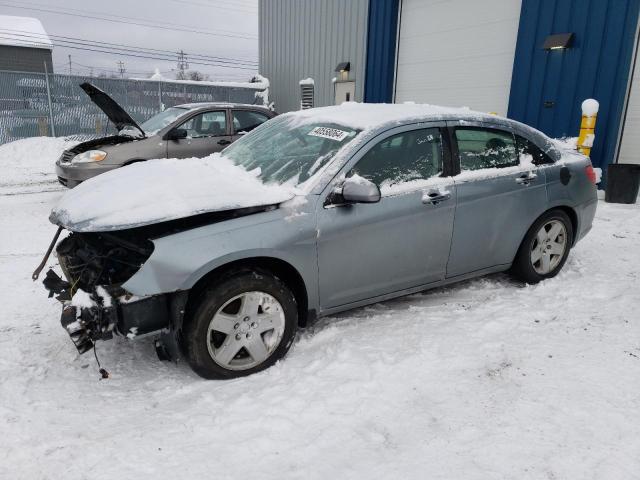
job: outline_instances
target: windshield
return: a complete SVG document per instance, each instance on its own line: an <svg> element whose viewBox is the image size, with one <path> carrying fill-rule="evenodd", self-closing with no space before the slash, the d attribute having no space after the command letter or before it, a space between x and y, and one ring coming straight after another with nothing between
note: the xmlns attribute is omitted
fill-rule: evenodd
<svg viewBox="0 0 640 480"><path fill-rule="evenodd" d="M147 136L153 135L170 124L180 116L188 112L189 110L185 108L175 107L171 107L153 116L143 123L142 122L141 127Z"/></svg>
<svg viewBox="0 0 640 480"><path fill-rule="evenodd" d="M304 182L329 162L341 148L352 140L360 131L334 124L320 123L308 123L301 126L295 117L282 116L269 121L255 131L240 139L223 151L222 155L248 170L259 169L259 178L266 183L288 184L295 186Z"/></svg>

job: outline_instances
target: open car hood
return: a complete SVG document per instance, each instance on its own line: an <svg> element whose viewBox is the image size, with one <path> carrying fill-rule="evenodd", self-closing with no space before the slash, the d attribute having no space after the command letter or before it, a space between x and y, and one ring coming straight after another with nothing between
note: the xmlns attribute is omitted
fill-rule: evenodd
<svg viewBox="0 0 640 480"><path fill-rule="evenodd" d="M90 98L107 116L117 129L119 131L128 126L133 127L140 131L144 137L146 136L145 132L119 104L103 91L90 83L86 82L80 85L80 86Z"/></svg>
<svg viewBox="0 0 640 480"><path fill-rule="evenodd" d="M294 197L295 193L292 189L274 185L266 185L252 172L248 172L217 153L203 159L161 159L137 163L99 175L83 183L66 193L49 217L51 222L72 231L81 232L113 231L150 225L212 212L220 212L252 207L276 205Z"/></svg>

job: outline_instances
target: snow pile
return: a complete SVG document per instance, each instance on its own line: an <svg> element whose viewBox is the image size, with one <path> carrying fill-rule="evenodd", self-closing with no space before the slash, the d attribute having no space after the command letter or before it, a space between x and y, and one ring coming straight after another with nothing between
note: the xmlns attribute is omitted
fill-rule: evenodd
<svg viewBox="0 0 640 480"><path fill-rule="evenodd" d="M254 96L256 100L260 101L262 105L268 108L273 111L274 109L274 102L270 102L269 96L270 94L269 87L270 89L270 83L268 79L259 74L254 76L252 80L256 83L260 83L263 87L262 91L255 92Z"/></svg>
<svg viewBox="0 0 640 480"><path fill-rule="evenodd" d="M299 85L302 86L308 85L312 86L315 85L315 82L313 78L309 77L310 78L303 79L299 81Z"/></svg>
<svg viewBox="0 0 640 480"><path fill-rule="evenodd" d="M556 147L562 151L568 151L574 153L577 151L577 145L578 137L563 137L561 138L551 139L553 143Z"/></svg>
<svg viewBox="0 0 640 480"><path fill-rule="evenodd" d="M53 49L53 45L42 24L38 19L30 17L0 15L0 45L17 46L36 48L41 48L51 50Z"/></svg>
<svg viewBox="0 0 640 480"><path fill-rule="evenodd" d="M78 143L78 140L65 137L54 138L50 137L32 137L0 145L0 169L2 173L0 177L0 187L24 186L48 183L57 184L57 177L55 171L55 163L65 149L69 148Z"/></svg>
<svg viewBox="0 0 640 480"><path fill-rule="evenodd" d="M263 184L257 176L258 172L248 172L217 153L202 159L161 159L138 163L102 174L83 183L66 193L58 205L52 210L50 218L52 222L75 231L100 231L115 230L150 224L209 212L256 206L277 204L292 198L294 194L292 189L280 186Z"/></svg>

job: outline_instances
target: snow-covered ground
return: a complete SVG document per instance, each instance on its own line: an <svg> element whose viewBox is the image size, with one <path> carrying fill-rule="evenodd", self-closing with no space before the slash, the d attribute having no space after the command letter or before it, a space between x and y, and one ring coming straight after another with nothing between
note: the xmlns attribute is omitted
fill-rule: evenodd
<svg viewBox="0 0 640 480"><path fill-rule="evenodd" d="M183 365L158 362L149 339L131 342L124 339L98 344L98 354L112 378L100 381L93 355L80 356L59 324L60 306L29 278L56 230L47 220L49 211L63 192L51 183L40 188L21 179L0 194L0 479L161 479L165 478L446 479L639 479L640 475L640 207L600 203L592 232L576 247L559 277L535 286L524 286L501 274L353 311L321 321L301 334L286 359L265 372L235 381L203 381ZM58 147L41 139L36 162L55 159ZM13 144L14 159L7 159L8 144L1 149L0 162L18 164L30 162Z"/></svg>

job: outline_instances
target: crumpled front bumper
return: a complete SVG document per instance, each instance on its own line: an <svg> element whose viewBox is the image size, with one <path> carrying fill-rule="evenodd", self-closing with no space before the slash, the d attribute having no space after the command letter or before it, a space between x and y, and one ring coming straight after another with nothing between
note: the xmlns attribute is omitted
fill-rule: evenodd
<svg viewBox="0 0 640 480"><path fill-rule="evenodd" d="M103 288L98 287L99 291L89 292L95 304L90 306L75 305L68 292L71 286L50 269L43 283L52 295L57 294L57 298L62 304L61 324L66 331L80 354L92 349L96 341L113 339L114 334L124 336L130 339L175 328L181 325L187 298L187 292L176 292L145 297L135 297L128 295L112 296Z"/></svg>

